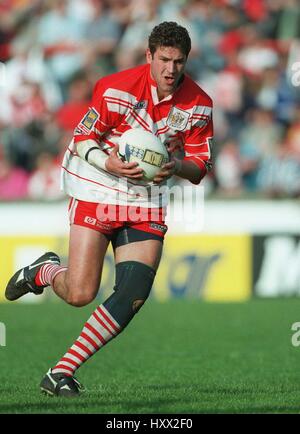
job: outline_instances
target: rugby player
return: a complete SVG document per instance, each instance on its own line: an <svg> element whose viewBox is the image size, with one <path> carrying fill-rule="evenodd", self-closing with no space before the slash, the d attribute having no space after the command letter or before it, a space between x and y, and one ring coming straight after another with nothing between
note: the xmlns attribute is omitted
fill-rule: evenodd
<svg viewBox="0 0 300 434"><path fill-rule="evenodd" d="M164 22L154 27L150 35L145 64L101 78L96 84L90 108L75 130L74 137L65 154L62 166L62 184L64 192L71 197L69 208L70 228L69 256L67 267L61 266L59 257L54 252L47 252L30 265L16 272L7 285L5 298L15 300L27 293L41 294L46 286L50 285L58 296L71 305L80 307L89 304L95 297L99 289L103 262L109 243L113 246L115 262L115 285L113 292L102 304L97 307L85 324L79 337L57 363L45 374L40 386L43 391L51 395L68 396L77 395L84 389L74 375L75 371L103 346L123 330L148 298L162 254L163 242L167 227L164 220L166 201L161 195L142 194L135 188L141 185L143 174L137 163L126 163L118 157L118 141L123 132L130 128L142 128L157 135L165 145L169 147L170 161L164 165L154 179L154 185L162 185L174 174L198 185L211 166L210 142L212 138L212 100L184 71L191 47L191 40L186 29L174 22ZM131 219L128 209L141 210L139 219ZM182 147L182 158L175 158L173 152L180 143Z"/></svg>

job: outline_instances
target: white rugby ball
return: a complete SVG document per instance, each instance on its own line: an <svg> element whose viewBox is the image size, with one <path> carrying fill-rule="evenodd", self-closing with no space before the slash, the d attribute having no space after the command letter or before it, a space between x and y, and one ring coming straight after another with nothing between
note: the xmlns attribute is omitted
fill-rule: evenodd
<svg viewBox="0 0 300 434"><path fill-rule="evenodd" d="M130 129L123 133L119 141L119 154L124 161L131 162L137 162L144 172L143 180L148 181L152 181L163 165L169 161L169 156L166 148L159 138L153 134L145 130L137 128L139 129Z"/></svg>

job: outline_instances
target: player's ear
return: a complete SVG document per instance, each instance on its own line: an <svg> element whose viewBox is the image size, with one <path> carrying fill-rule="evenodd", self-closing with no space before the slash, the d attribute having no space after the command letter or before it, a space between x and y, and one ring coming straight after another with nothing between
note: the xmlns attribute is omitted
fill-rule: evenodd
<svg viewBox="0 0 300 434"><path fill-rule="evenodd" d="M151 52L149 48L147 48L146 51L146 60L149 65L152 61L153 59Z"/></svg>

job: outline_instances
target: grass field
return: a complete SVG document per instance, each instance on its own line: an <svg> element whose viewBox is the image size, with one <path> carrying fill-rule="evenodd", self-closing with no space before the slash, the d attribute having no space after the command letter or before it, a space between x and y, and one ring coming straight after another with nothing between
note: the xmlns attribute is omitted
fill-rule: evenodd
<svg viewBox="0 0 300 434"><path fill-rule="evenodd" d="M79 309L68 306L61 302L52 302L39 305L27 305L19 303L0 304L0 321L6 324L7 339L5 347L0 347L0 413L120 413L124 414L153 413L300 413L300 348L291 345L291 324L300 321L300 299L282 299L278 300L255 300L242 304L211 304L198 301L175 301L159 304L149 300L124 333L101 350L78 371L78 377L88 390L84 396L70 400L43 396L39 391L39 382L44 374L65 352L79 334L84 322L97 304Z"/></svg>

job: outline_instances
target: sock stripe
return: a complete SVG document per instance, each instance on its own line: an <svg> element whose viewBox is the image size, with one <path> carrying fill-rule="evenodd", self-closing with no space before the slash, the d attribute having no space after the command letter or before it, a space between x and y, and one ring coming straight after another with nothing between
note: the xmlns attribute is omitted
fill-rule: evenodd
<svg viewBox="0 0 300 434"><path fill-rule="evenodd" d="M69 371L67 372L72 374L73 372L72 368L69 367L63 364L60 364L56 366L55 369L59 368ZM52 371L53 373L53 370Z"/></svg>
<svg viewBox="0 0 300 434"><path fill-rule="evenodd" d="M55 271L51 277L51 285L52 285L54 280L56 276L62 272L63 272L67 270L67 267L61 267L56 271Z"/></svg>
<svg viewBox="0 0 300 434"><path fill-rule="evenodd" d="M76 346L86 353L89 357L90 356L94 353L82 343L78 340L73 344Z"/></svg>
<svg viewBox="0 0 300 434"><path fill-rule="evenodd" d="M52 272L58 268L59 267L58 265L46 264L42 266L40 272L40 279L44 284L51 283Z"/></svg>
<svg viewBox="0 0 300 434"><path fill-rule="evenodd" d="M80 335L64 356L59 360L57 364L52 370L53 373L57 373L62 372L72 376L76 370L96 352L121 331L121 328L104 306L102 305L97 307L85 324Z"/></svg>
<svg viewBox="0 0 300 434"><path fill-rule="evenodd" d="M116 333L117 333L120 331L120 327L119 324L115 321L113 319L106 309L104 308L103 304L96 309L102 316L111 326ZM103 310L105 309L105 311Z"/></svg>
<svg viewBox="0 0 300 434"><path fill-rule="evenodd" d="M80 354L76 351L74 349L70 348L68 351L68 354L70 354L76 357L80 362L84 362L85 360L85 358Z"/></svg>
<svg viewBox="0 0 300 434"><path fill-rule="evenodd" d="M109 327L107 324L105 324L99 316L99 314L95 312L93 314L94 317L97 321L109 334L114 336L116 333L115 331L110 328Z"/></svg>
<svg viewBox="0 0 300 434"><path fill-rule="evenodd" d="M81 366L72 359L67 357L64 357L59 361L63 362L68 363L72 365L76 368L79 366Z"/></svg>
<svg viewBox="0 0 300 434"><path fill-rule="evenodd" d="M53 283L54 278L60 273L67 270L67 267L62 267L57 264L47 263L43 265L42 265L35 278L35 283L39 286L45 286L52 285Z"/></svg>
<svg viewBox="0 0 300 434"><path fill-rule="evenodd" d="M88 323L86 323L85 326L89 331L90 329L90 332L94 334L103 345L107 342L104 338L93 326Z"/></svg>
<svg viewBox="0 0 300 434"><path fill-rule="evenodd" d="M99 348L99 346L94 342L92 338L87 335L86 333L82 332L80 336L84 338L87 342L91 344L95 350L98 350Z"/></svg>

